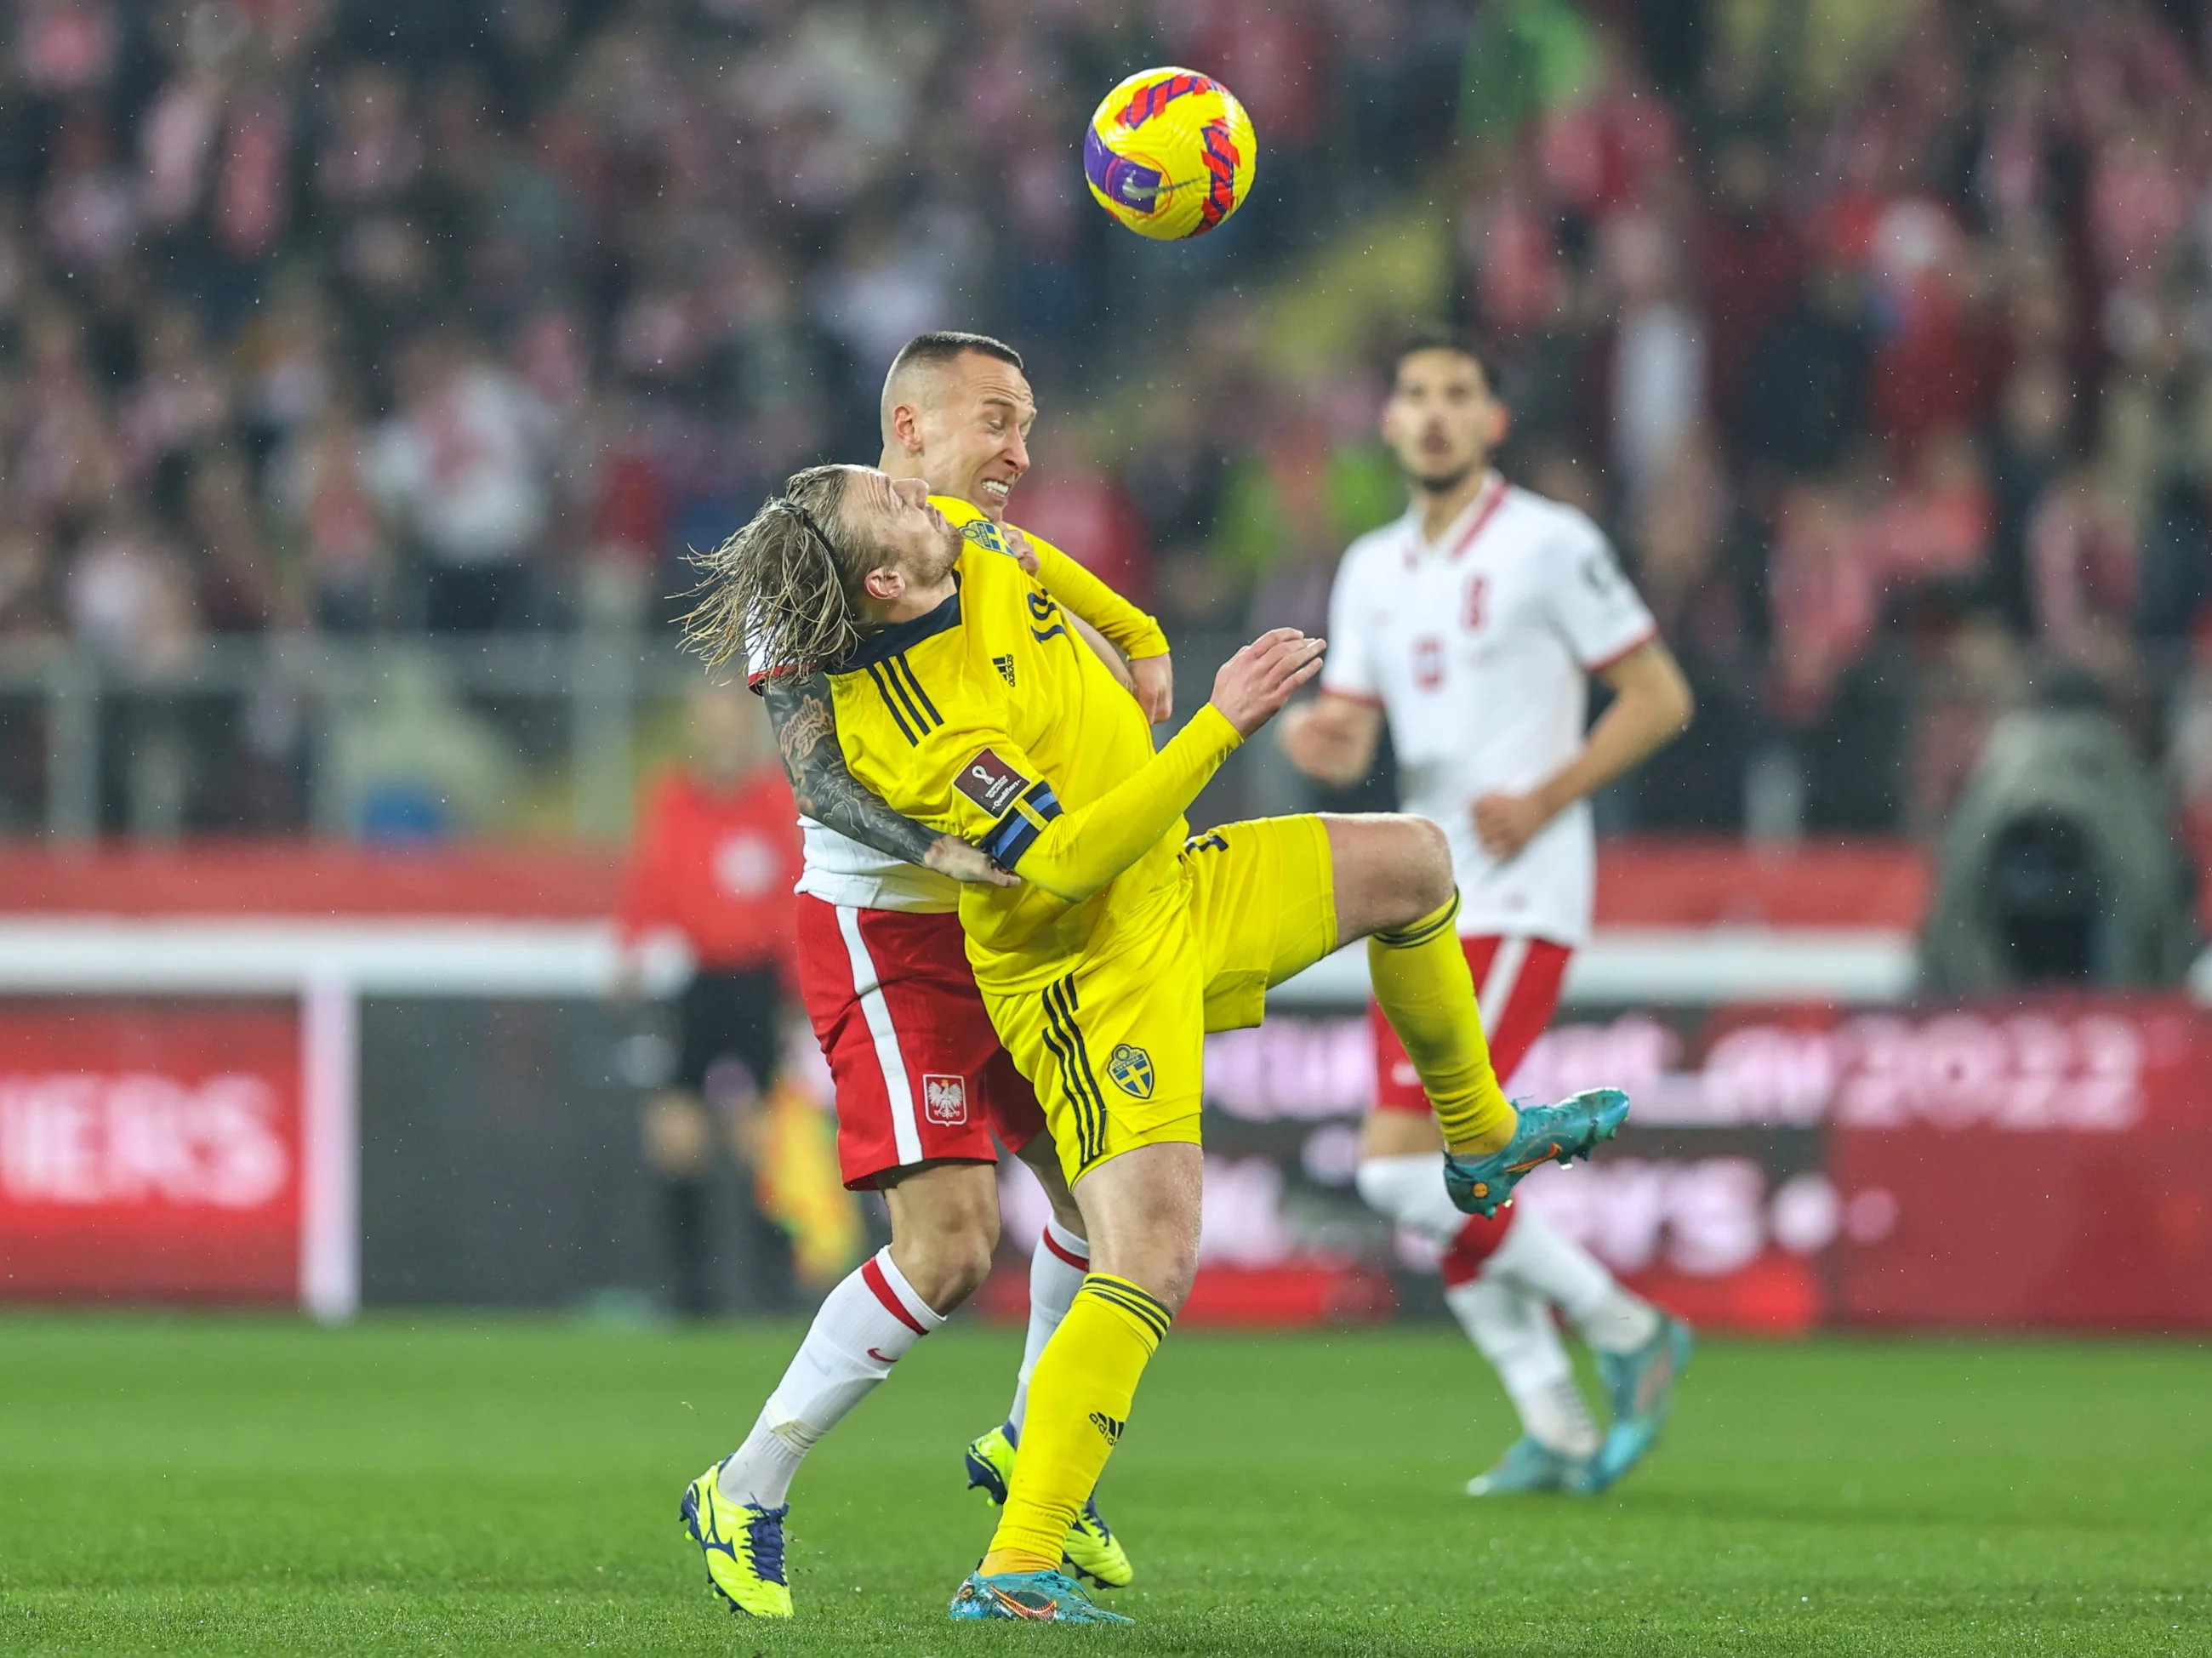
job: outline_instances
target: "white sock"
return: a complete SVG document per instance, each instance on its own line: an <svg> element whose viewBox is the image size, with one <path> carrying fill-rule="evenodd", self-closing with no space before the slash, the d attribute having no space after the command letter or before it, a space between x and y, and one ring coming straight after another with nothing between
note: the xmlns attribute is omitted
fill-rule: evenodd
<svg viewBox="0 0 2212 1658"><path fill-rule="evenodd" d="M722 1463L717 1484L723 1497L769 1508L784 1503L792 1478L809 1449L889 1374L893 1365L918 1339L945 1321L909 1285L884 1248L842 1282L825 1298L804 1341L743 1445Z"/></svg>
<svg viewBox="0 0 2212 1658"><path fill-rule="evenodd" d="M1611 1352L1628 1351L1648 1343L1658 1330L1659 1315L1650 1304L1626 1291L1591 1254L1523 1206L1517 1206L1514 1220L1499 1247L1485 1265L1484 1276L1503 1278L1558 1305L1593 1349Z"/></svg>
<svg viewBox="0 0 2212 1658"><path fill-rule="evenodd" d="M1447 1289L1445 1301L1473 1342L1496 1369L1528 1436L1565 1455L1587 1457L1596 1452L1601 1437L1573 1378L1571 1363L1544 1301L1487 1273L1471 1282Z"/></svg>
<svg viewBox="0 0 2212 1658"><path fill-rule="evenodd" d="M1033 1251L1030 1282L1030 1311L1024 1350L1007 1420L1018 1436L1024 1421L1030 1380L1043 1349L1064 1318L1089 1269L1089 1242L1048 1218Z"/></svg>
<svg viewBox="0 0 2212 1658"><path fill-rule="evenodd" d="M1432 1154L1369 1158L1360 1162L1356 1175L1357 1190L1370 1207L1403 1227L1433 1241L1440 1247L1448 1246L1466 1224L1468 1217L1453 1205L1444 1186L1441 1157Z"/></svg>

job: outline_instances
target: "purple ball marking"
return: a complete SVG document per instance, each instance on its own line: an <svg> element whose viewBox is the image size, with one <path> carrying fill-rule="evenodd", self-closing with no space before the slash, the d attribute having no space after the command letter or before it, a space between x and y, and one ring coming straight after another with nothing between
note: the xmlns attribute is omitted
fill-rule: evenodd
<svg viewBox="0 0 2212 1658"><path fill-rule="evenodd" d="M1086 130L1084 149L1085 170L1089 181L1099 191L1110 196L1108 182L1113 164L1116 159L1104 144L1095 125Z"/></svg>
<svg viewBox="0 0 2212 1658"><path fill-rule="evenodd" d="M1089 181L1108 198L1136 210L1151 211L1156 207L1163 180L1158 171L1115 155L1107 148L1095 125L1087 131L1085 143L1085 169Z"/></svg>

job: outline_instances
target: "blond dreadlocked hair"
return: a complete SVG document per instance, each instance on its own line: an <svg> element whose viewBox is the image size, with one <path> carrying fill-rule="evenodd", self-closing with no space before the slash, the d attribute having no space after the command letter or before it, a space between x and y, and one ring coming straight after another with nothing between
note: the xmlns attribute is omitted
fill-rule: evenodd
<svg viewBox="0 0 2212 1658"><path fill-rule="evenodd" d="M859 643L860 635L849 592L870 568L839 531L839 513L848 477L844 468L823 465L795 474L752 518L711 552L694 555L692 563L702 574L698 603L684 619L684 642L714 668L746 655L754 672L808 673L842 659Z"/></svg>

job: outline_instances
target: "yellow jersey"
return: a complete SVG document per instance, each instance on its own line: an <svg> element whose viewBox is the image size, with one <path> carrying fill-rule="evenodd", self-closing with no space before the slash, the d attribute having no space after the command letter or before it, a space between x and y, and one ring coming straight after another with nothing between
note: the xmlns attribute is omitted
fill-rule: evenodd
<svg viewBox="0 0 2212 1658"><path fill-rule="evenodd" d="M840 744L851 774L896 811L975 843L1025 880L1018 889L963 885L959 910L979 983L1013 992L1064 972L1070 957L1110 957L1158 932L1161 915L1180 902L1178 857L1187 830L1181 811L1240 738L1218 711L1206 708L1158 756L1144 713L1109 669L1073 630L1054 592L1006 555L997 526L968 502L932 498L967 540L955 572L956 591L929 613L880 630L830 672ZM1041 575L1066 556L1040 544Z"/></svg>

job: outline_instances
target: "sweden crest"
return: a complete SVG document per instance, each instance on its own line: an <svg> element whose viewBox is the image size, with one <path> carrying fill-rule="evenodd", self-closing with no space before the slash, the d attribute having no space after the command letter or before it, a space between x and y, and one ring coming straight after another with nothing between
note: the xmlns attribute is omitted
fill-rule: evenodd
<svg viewBox="0 0 2212 1658"><path fill-rule="evenodd" d="M978 517L962 525L960 532L964 539L993 552L1006 554L1009 550L1004 537L998 525L989 519Z"/></svg>
<svg viewBox="0 0 2212 1658"><path fill-rule="evenodd" d="M1122 1043L1115 1048L1109 1060L1107 1067L1109 1077L1123 1092L1140 1100L1151 1098L1155 1086L1155 1072L1150 1055L1145 1049Z"/></svg>

